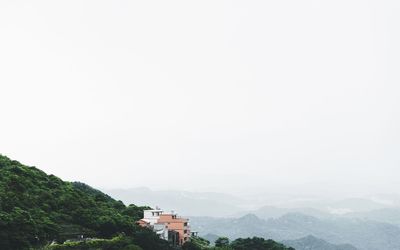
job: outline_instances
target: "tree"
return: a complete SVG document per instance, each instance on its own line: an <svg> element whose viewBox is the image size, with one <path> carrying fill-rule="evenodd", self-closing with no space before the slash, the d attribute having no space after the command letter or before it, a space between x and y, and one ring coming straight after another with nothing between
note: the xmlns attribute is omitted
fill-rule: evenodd
<svg viewBox="0 0 400 250"><path fill-rule="evenodd" d="M287 247L282 244L276 242L272 240L266 240L263 238L258 237L254 237L252 238L239 238L233 241L230 245L234 250L246 250L250 249L255 250L294 250L293 248Z"/></svg>
<svg viewBox="0 0 400 250"><path fill-rule="evenodd" d="M215 246L218 247L225 247L229 246L229 239L226 237L219 237L215 242Z"/></svg>
<svg viewBox="0 0 400 250"><path fill-rule="evenodd" d="M191 241L187 241L189 242L185 242L182 247L182 250L202 250L202 248L195 243Z"/></svg>
<svg viewBox="0 0 400 250"><path fill-rule="evenodd" d="M192 236L190 240L191 241L186 242L182 247L183 250L196 250L209 249L210 247L210 242L207 240L203 238L196 236Z"/></svg>

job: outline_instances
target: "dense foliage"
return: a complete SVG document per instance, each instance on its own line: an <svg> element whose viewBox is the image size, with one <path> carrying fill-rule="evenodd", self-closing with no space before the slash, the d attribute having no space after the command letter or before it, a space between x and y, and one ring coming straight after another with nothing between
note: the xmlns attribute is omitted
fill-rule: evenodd
<svg viewBox="0 0 400 250"><path fill-rule="evenodd" d="M229 238L225 237L219 237L215 242L215 246L218 247L225 247L229 246Z"/></svg>
<svg viewBox="0 0 400 250"><path fill-rule="evenodd" d="M4 156L0 155L0 249L5 250L10 249L14 250L40 247L55 241L61 243L68 239L75 238L79 236L109 239L120 234L126 235L123 240L130 239L129 245L136 244L145 249L169 249L168 243L159 239L153 232L137 227L135 221L142 217L144 207L138 207L134 205L125 206L121 201L117 201L103 193L82 183L75 183L65 182L53 175L49 175L34 167L25 166Z"/></svg>
<svg viewBox="0 0 400 250"><path fill-rule="evenodd" d="M285 245L276 242L270 239L266 240L262 238L258 237L254 237L252 238L244 238L246 239L240 238L235 240L229 245L235 250L245 250L249 249L258 250L294 250L293 248L284 246Z"/></svg>

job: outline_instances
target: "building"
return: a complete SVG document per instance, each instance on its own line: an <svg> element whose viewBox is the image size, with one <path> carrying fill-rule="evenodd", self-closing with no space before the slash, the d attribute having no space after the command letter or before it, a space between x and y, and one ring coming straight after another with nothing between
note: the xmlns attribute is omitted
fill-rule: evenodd
<svg viewBox="0 0 400 250"><path fill-rule="evenodd" d="M179 217L174 213L170 213L172 214L161 214L158 223L162 223L166 225L169 231L174 231L178 233L179 235L179 245L181 245L190 240L190 230L189 223L188 219Z"/></svg>
<svg viewBox="0 0 400 250"><path fill-rule="evenodd" d="M174 245L182 245L186 242L190 240L190 229L189 220L185 218L179 217L175 212L168 213L164 213L164 211L159 209L155 209L153 210L144 210L144 214L143 218L137 222L140 226L152 228L153 231L162 239L170 241Z"/></svg>
<svg viewBox="0 0 400 250"><path fill-rule="evenodd" d="M153 209L155 210L144 210L144 215L142 220L150 224L150 225L154 225L159 219L161 214L163 214L163 210L157 209Z"/></svg>

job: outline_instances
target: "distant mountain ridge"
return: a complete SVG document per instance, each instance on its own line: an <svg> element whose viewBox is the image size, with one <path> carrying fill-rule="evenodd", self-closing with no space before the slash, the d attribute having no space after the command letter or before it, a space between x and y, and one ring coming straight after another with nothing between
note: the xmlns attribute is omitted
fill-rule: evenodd
<svg viewBox="0 0 400 250"><path fill-rule="evenodd" d="M396 207L397 208L385 208L364 212L357 212L345 214L344 217L351 218L357 218L366 220L370 220L388 223L393 224L400 226L400 208Z"/></svg>
<svg viewBox="0 0 400 250"><path fill-rule="evenodd" d="M117 189L104 189L102 190L118 200L122 200L126 204L133 203L141 205L159 206L166 210L175 210L186 216L207 216L224 218L228 217L235 218L251 213L263 219L278 218L287 213L300 213L313 216L322 219L349 214L366 213L375 210L390 208L395 208L395 204L400 204L397 196L383 196L359 198L331 199L322 199L306 196L301 198L290 196L283 194L248 194L250 195L237 194L233 195L224 193L212 192L197 192L177 190L155 190L145 187L137 187L139 188Z"/></svg>
<svg viewBox="0 0 400 250"><path fill-rule="evenodd" d="M294 248L297 250L357 250L357 248L349 244L339 244L337 245L329 243L328 242L321 239L319 239L311 235L295 240L286 240L281 242L286 245Z"/></svg>
<svg viewBox="0 0 400 250"><path fill-rule="evenodd" d="M319 218L330 218L335 216L331 214L317 209L307 207L295 208L282 208L271 206L264 206L260 208L252 211L238 213L236 217L245 216L243 215L249 214L253 214L262 219L275 219L285 215L285 214L292 213L299 213Z"/></svg>
<svg viewBox="0 0 400 250"><path fill-rule="evenodd" d="M203 234L226 236L230 238L247 237L252 235L266 238L270 238L277 241L290 240L294 240L312 235L333 244L350 244L361 250L383 250L400 249L400 228L394 225L373 221L362 220L349 218L343 218L321 219L299 213L290 213L275 219L263 220L254 215L250 214L239 218L221 218L199 217L191 217L191 224L194 230L200 231Z"/></svg>

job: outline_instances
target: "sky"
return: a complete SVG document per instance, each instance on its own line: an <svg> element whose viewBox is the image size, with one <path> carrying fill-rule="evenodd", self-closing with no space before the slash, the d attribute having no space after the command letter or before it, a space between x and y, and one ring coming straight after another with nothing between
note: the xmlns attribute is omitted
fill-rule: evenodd
<svg viewBox="0 0 400 250"><path fill-rule="evenodd" d="M400 14L400 3L394 0L282 1L99 1L26 1L4 0L0 2L0 153L68 180L82 181L96 187L109 188L123 188L143 186L160 189L211 190L231 191L251 188L261 190L286 190L293 193L303 190L322 190L333 193L363 193L396 192L400 187Z"/></svg>

